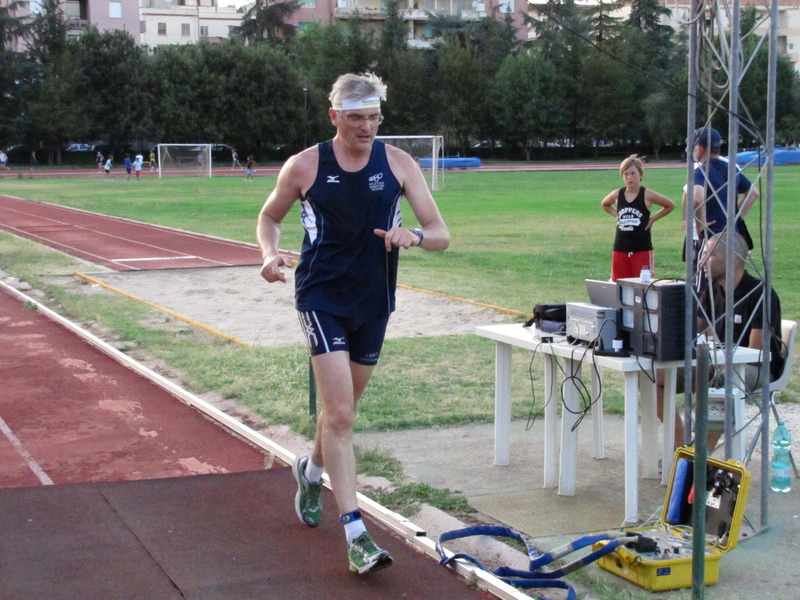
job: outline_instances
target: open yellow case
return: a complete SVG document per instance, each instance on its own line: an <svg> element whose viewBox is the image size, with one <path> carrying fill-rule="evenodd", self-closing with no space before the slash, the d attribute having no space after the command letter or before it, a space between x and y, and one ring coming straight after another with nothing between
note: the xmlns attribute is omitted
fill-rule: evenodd
<svg viewBox="0 0 800 600"><path fill-rule="evenodd" d="M692 587L692 560L693 532L691 522L695 477L693 448L683 447L677 450L659 526L624 530L638 537L637 541L617 548L611 553L598 560L599 566L647 590L661 591ZM738 545L750 484L751 476L742 463L709 458L705 480L707 492L706 510L705 585L715 584L719 578L719 562L723 554ZM604 540L593 545L595 551L610 542Z"/></svg>

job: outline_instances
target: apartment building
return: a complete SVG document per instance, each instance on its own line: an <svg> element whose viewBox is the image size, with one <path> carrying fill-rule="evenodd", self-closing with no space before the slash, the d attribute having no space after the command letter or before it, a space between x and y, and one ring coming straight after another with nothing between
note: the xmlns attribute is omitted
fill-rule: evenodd
<svg viewBox="0 0 800 600"><path fill-rule="evenodd" d="M234 0L63 0L64 9L69 21L70 34L77 36L86 26L93 25L101 31L120 30L128 31L137 43L154 48L162 45L196 43L202 40L214 41L230 37L232 30L240 25L244 13L253 3L238 8L231 4ZM400 12L408 27L408 42L411 47L426 48L432 45L434 37L429 21L429 13L447 16L454 16L467 21L476 21L494 13L500 18L506 14L511 14L520 40L529 38L523 15L529 10L526 0L404 0ZM386 17L386 0L301 0L302 7L289 21L301 30L315 23L326 24L335 20L360 19L368 29L378 30ZM37 0L32 0L29 7L17 14L26 14L38 12ZM0 0L4 4L10 0Z"/></svg>
<svg viewBox="0 0 800 600"><path fill-rule="evenodd" d="M795 63L795 70L800 71L800 0L778 0L778 32L777 47L779 53L788 57ZM690 18L691 4L689 0L659 0L662 5L671 9L672 13L668 23L678 32ZM768 14L768 8L758 0L741 0L742 7L749 5L755 6L759 24L755 31L756 35L763 35L767 33L769 23L764 21ZM715 28L729 29L730 23L723 6L719 6L716 15L706 13L705 18L715 20Z"/></svg>
<svg viewBox="0 0 800 600"><path fill-rule="evenodd" d="M408 43L410 47L424 48L430 47L435 39L429 20L429 13L447 16L454 16L466 21L476 21L496 12L497 18L501 18L506 14L512 14L514 24L518 31L518 38L523 40L528 38L527 27L524 23L524 15L528 9L526 0L401 0L400 14L408 26ZM292 23L301 30L313 23L327 23L333 20L361 19L369 29L377 30L386 18L386 0L301 0L302 8L293 16Z"/></svg>

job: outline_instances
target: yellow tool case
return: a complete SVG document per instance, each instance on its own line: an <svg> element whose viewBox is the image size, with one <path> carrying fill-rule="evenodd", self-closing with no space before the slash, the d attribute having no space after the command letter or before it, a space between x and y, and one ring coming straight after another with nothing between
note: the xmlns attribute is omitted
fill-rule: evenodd
<svg viewBox="0 0 800 600"><path fill-rule="evenodd" d="M621 546L597 561L600 567L624 578L649 591L661 591L692 587L692 504L694 496L694 452L692 448L683 447L677 449L662 515L658 526L624 530L638 539ZM723 554L737 546L750 484L750 475L742 463L709 458L706 477L707 500L706 505L706 528L705 585L715 584L719 578L719 562ZM603 539L592 546L595 551L610 542Z"/></svg>

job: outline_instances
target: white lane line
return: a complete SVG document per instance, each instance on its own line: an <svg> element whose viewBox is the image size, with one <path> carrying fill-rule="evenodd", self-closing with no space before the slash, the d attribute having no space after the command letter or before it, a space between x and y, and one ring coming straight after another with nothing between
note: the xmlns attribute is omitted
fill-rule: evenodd
<svg viewBox="0 0 800 600"><path fill-rule="evenodd" d="M25 450L20 441L0 416L0 431L7 437L18 453L26 462L31 470L39 479L43 485L53 485L54 483L46 473L29 453Z"/></svg>
<svg viewBox="0 0 800 600"><path fill-rule="evenodd" d="M155 261L170 260L198 259L204 260L208 260L197 256L184 255L180 256L159 257L143 258L127 258L113 259L112 262L122 263L129 262Z"/></svg>

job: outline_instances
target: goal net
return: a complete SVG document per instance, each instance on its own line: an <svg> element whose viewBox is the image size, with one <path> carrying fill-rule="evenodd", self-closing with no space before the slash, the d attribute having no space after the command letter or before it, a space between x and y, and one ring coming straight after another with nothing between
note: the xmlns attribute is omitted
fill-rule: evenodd
<svg viewBox="0 0 800 600"><path fill-rule="evenodd" d="M443 136L421 135L419 136L377 136L376 138L388 144L398 147L412 156L421 167L431 191L440 191L443 186L443 170L441 162L444 152Z"/></svg>
<svg viewBox="0 0 800 600"><path fill-rule="evenodd" d="M197 176L208 177L212 176L211 144L158 144L158 166L159 178L169 175L174 176Z"/></svg>

